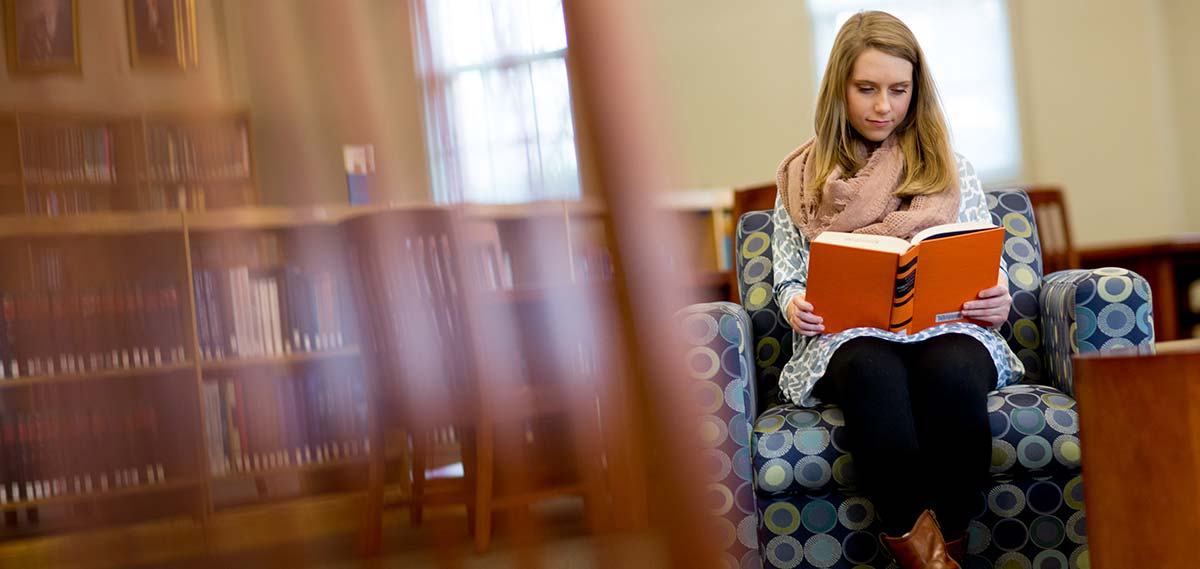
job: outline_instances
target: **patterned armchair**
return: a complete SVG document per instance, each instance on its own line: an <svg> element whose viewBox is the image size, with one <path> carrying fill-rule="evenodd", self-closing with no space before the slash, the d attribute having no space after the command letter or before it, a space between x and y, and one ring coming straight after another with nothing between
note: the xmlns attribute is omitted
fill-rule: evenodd
<svg viewBox="0 0 1200 569"><path fill-rule="evenodd" d="M750 212L740 219L737 232L737 267L743 306L722 302L693 305L678 313L690 346L687 357L698 404L704 411L701 435L705 442L709 498L720 517L728 567L885 568L891 562L875 540L878 529L872 503L857 491L853 458L847 453L841 411L833 404L804 409L780 399L777 382L780 370L791 356L791 331L774 303L770 212ZM1089 566L1077 420L1071 375L1071 354L1153 342L1150 290L1144 278L1123 269L1069 270L1042 277L1040 251L1029 199L1021 189L986 192L993 221L1006 228L1005 255L1014 307L1001 331L1026 366L1025 382L992 392L987 400L992 433L992 486L979 494L976 516L969 529L965 569L1021 567L1070 569Z"/></svg>

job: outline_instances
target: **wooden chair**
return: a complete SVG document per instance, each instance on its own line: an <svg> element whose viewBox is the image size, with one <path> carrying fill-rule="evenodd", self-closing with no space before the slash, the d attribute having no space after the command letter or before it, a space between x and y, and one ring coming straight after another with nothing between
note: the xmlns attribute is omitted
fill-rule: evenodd
<svg viewBox="0 0 1200 569"><path fill-rule="evenodd" d="M1042 248L1043 274L1048 275L1056 271L1080 267L1080 257L1073 245L1065 197L1061 189L1056 186L1021 186L1030 198L1036 219L1039 240Z"/></svg>
<svg viewBox="0 0 1200 569"><path fill-rule="evenodd" d="M471 525L477 515L488 508L480 489L491 473L489 422L483 414L478 379L478 361L471 321L467 316L473 279L463 261L453 211L431 207L408 210L392 210L364 215L346 222L355 246L348 251L355 265L358 310L363 316L369 400L376 407L370 427L371 458L363 540L363 551L374 554L380 547L383 508L408 505L412 523L420 523L424 506L434 503L466 505ZM461 487L433 495L426 493L426 467L432 445L450 433L459 440L464 471ZM397 477L408 496L386 501L384 495L389 479L388 467L398 461L402 464ZM400 456L389 455L388 438L399 440Z"/></svg>
<svg viewBox="0 0 1200 569"><path fill-rule="evenodd" d="M771 210L774 208L777 190L776 184L772 182L735 188L732 210L732 230L735 234L732 242L736 243L736 232L741 216L746 213L753 211ZM734 251L734 267L729 272L730 302L741 303L736 266L736 259L737 251Z"/></svg>
<svg viewBox="0 0 1200 569"><path fill-rule="evenodd" d="M601 436L594 430L597 398L579 364L582 347L589 345L587 326L580 326L581 311L596 307L587 287L569 287L569 256L554 254L566 239L546 216L508 218L502 231L449 209L433 207L372 213L346 222L356 247L350 252L358 267L360 312L368 316L364 344L369 353L372 399L380 408L371 429L372 457L363 547L368 555L380 549L383 509L408 506L412 524L421 524L423 508L430 505L465 505L477 551L489 549L494 510L526 508L533 502L564 494L583 495L593 525L603 525L605 507ZM425 479L432 450L449 442L460 445L464 475L458 487ZM411 441L411 466L388 455L385 443L389 431ZM408 496L385 498L385 489L397 469L402 485L412 473ZM516 277L517 288L505 288L512 278L486 273L508 265L526 274ZM563 282L541 287L523 285L533 270L546 279L562 277ZM574 457L537 451L565 441ZM577 465L578 469L565 474L554 466ZM503 252L497 239L509 237Z"/></svg>

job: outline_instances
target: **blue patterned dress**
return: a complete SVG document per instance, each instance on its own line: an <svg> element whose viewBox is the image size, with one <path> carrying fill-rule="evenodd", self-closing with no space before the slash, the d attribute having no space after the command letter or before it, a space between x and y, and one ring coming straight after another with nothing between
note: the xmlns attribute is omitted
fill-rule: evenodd
<svg viewBox="0 0 1200 569"><path fill-rule="evenodd" d="M823 334L813 337L794 334L792 357L782 371L779 381L783 394L798 406L811 407L820 402L812 396L813 387L823 375L834 351L848 340L860 337L875 337L897 342L910 343L949 333L962 333L975 338L989 350L996 365L998 381L996 388L1019 382L1024 370L1022 363L998 333L970 323L958 322L928 328L912 336L872 328L854 328L830 335ZM796 227L777 196L774 214L774 295L786 320L786 308L794 296L805 291L809 256L809 241ZM958 221L991 221L981 184L972 166L965 158L956 155L961 197Z"/></svg>

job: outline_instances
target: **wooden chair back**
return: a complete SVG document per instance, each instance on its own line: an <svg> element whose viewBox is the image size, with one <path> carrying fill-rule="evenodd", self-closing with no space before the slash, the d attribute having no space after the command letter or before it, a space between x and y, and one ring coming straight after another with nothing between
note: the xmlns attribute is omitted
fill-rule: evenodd
<svg viewBox="0 0 1200 569"><path fill-rule="evenodd" d="M1034 211L1043 260L1043 274L1048 275L1056 271L1081 267L1079 255L1074 247L1064 194L1058 186L1028 186L1023 188L1029 196Z"/></svg>

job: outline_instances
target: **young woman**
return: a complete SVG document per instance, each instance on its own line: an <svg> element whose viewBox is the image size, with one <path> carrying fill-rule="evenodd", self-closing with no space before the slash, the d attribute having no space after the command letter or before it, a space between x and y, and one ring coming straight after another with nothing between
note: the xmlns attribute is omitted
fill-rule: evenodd
<svg viewBox="0 0 1200 569"><path fill-rule="evenodd" d="M904 567L957 567L964 554L964 535L979 494L979 485L989 474L991 445L985 398L989 391L1018 380L1024 369L995 328L1006 320L1011 304L1004 267L999 267L997 283L963 305L963 314L979 324L959 322L934 327L910 336L862 327L825 336L819 307L805 301L809 242L824 230L891 235L907 239L924 228L943 223L990 219L980 184L970 164L952 153L936 91L921 49L911 31L897 18L882 12L862 12L851 17L837 34L820 90L816 113L816 136L787 157L778 169L774 235L776 299L795 333L794 354L780 375L781 389L795 403L808 407L825 400L842 406L858 479L875 506L885 534L880 538Z"/></svg>

